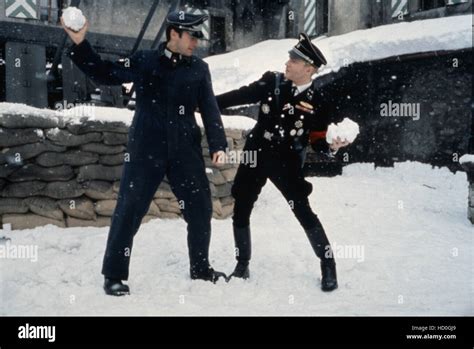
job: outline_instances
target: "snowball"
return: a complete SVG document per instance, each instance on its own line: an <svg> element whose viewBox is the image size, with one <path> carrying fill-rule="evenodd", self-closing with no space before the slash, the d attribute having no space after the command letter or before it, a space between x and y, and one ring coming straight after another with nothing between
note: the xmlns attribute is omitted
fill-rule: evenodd
<svg viewBox="0 0 474 349"><path fill-rule="evenodd" d="M470 163L474 163L474 155L472 154L466 154L462 156L459 161L461 164Z"/></svg>
<svg viewBox="0 0 474 349"><path fill-rule="evenodd" d="M84 26L86 22L86 19L81 10L75 7L69 7L63 11L63 18L65 26L72 30L77 32L81 30Z"/></svg>
<svg viewBox="0 0 474 349"><path fill-rule="evenodd" d="M331 144L338 136L342 141L348 141L351 143L354 141L359 133L359 125L355 122L348 118L345 118L344 120L336 125L333 123L330 124L327 131L326 138L327 143Z"/></svg>

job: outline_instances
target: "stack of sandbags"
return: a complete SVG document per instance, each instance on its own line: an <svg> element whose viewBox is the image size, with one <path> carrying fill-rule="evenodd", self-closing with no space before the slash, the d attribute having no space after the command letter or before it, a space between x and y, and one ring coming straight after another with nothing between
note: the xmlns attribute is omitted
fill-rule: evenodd
<svg viewBox="0 0 474 349"><path fill-rule="evenodd" d="M123 164L127 156L126 150L128 126L125 122L88 119L72 122L57 112L0 102L0 217L3 224L10 224L13 229L24 229L51 224L62 227L103 226L110 225L117 201ZM211 164L206 137L203 136L202 147L212 194L214 217L220 219L228 218L232 213L233 205L231 189L238 164L225 164L218 169ZM143 222L155 218L177 218L181 217L180 204L172 192L166 177L158 189ZM244 144L244 130L228 129L226 133L230 151L242 149Z"/></svg>

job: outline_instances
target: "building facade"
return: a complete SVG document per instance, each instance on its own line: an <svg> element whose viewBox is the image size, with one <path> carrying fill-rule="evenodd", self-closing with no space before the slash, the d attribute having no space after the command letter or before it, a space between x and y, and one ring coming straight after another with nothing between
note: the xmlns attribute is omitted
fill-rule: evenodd
<svg viewBox="0 0 474 349"><path fill-rule="evenodd" d="M62 8L73 5L79 6L89 20L90 28L88 38L99 53L113 60L127 56L137 44L137 38L144 27L147 17L151 16L139 48L151 48L160 39L159 34L166 16L173 5L192 13L207 13L210 18L205 28L205 37L197 54L203 57L247 47L264 40L297 37L298 33L304 31L312 37L339 35L356 30L403 21L440 17L472 12L472 0L180 0L134 0L0 0L0 101L24 103L38 107L53 107L59 101L66 100L70 103L89 100L97 93L100 102L107 105L122 106L127 102L123 98L124 91L120 87L112 88L96 86L82 75L62 53L68 42L59 22Z"/></svg>

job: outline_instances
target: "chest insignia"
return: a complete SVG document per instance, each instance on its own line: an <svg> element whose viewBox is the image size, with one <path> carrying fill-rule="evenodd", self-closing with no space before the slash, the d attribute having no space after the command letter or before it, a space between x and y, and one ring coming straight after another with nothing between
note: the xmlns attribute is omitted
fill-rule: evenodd
<svg viewBox="0 0 474 349"><path fill-rule="evenodd" d="M302 106L308 109L312 110L314 109L313 105L304 101L300 101L301 106Z"/></svg>

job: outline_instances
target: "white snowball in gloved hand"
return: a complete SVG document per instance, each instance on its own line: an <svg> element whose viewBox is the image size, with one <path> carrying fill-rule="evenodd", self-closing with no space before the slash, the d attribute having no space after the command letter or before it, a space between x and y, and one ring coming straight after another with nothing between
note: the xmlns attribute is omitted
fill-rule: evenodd
<svg viewBox="0 0 474 349"><path fill-rule="evenodd" d="M81 10L75 7L69 7L63 11L63 15L62 15L64 23L65 26L72 30L76 32L80 31L84 26L86 22L86 19Z"/></svg>
<svg viewBox="0 0 474 349"><path fill-rule="evenodd" d="M326 135L326 139L327 143L332 144L335 139L339 137L342 142L347 141L350 143L354 142L359 133L359 125L355 122L348 118L345 118L344 120L336 125L333 123L329 125Z"/></svg>

